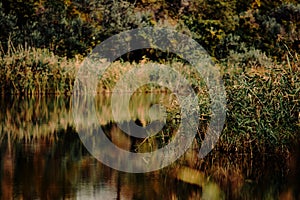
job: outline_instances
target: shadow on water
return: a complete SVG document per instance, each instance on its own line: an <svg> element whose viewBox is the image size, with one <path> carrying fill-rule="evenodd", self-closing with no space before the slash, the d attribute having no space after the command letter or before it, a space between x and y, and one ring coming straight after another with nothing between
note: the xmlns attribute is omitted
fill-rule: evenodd
<svg viewBox="0 0 300 200"><path fill-rule="evenodd" d="M7 199L129 199L133 200L146 199L258 199L296 199L299 195L299 173L300 163L299 146L294 147L296 154L284 160L273 155L231 154L214 151L202 160L197 158L198 145L195 141L189 151L172 165L159 171L142 174L132 174L116 171L100 163L88 153L79 138L74 126L71 107L71 99L64 97L54 97L24 98L11 97L1 99L0 106L1 111L0 120L0 199ZM100 122L110 140L122 148L133 151L148 151L149 146L155 146L160 147L162 140L154 139L141 144L142 141L134 141L119 129L113 120L110 110L110 97L97 97L96 106L99 116L102 116ZM170 100L166 95L136 95L131 102L131 109L137 111L132 113L132 120L142 125L146 125L150 120L147 114L150 106L156 103L165 102L166 106Z"/></svg>

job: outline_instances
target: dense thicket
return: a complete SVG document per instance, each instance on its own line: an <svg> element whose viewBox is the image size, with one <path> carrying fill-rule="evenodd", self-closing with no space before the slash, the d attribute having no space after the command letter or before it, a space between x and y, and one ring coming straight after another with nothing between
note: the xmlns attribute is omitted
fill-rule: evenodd
<svg viewBox="0 0 300 200"><path fill-rule="evenodd" d="M233 53L244 53L252 49L256 49L277 60L285 59L288 53L299 52L300 44L300 3L295 0L282 0L278 1L262 0L175 0L121 0L116 1L104 0L35 0L19 1L7 0L0 4L0 15L1 43L5 50L7 46L7 40L11 40L15 45L27 43L31 46L37 47L48 48L56 54L71 57L77 54L85 54L106 38L121 31L147 25L165 25L174 26L181 31L191 34L211 55L219 59L226 58Z"/></svg>

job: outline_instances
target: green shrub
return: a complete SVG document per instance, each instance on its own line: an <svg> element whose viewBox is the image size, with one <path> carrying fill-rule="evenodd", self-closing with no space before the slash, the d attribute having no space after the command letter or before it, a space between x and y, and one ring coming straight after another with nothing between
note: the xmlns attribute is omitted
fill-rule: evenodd
<svg viewBox="0 0 300 200"><path fill-rule="evenodd" d="M260 50L264 52L269 56L276 60L281 61L286 59L288 52L296 53L300 51L300 43L299 32L300 26L299 22L300 16L300 5L295 3L280 3L276 2L262 1L260 6L257 6L257 8L250 8L245 11L240 13L239 21L239 25L236 30L234 34L239 36L239 41L245 43L248 48L253 47Z"/></svg>
<svg viewBox="0 0 300 200"><path fill-rule="evenodd" d="M62 56L73 57L78 54L85 55L90 52L93 47L114 34L137 27L141 22L134 12L133 4L123 1L116 2L112 1L104 0L99 1L95 0L74 1L62 0L47 0L38 2L32 1L27 2L23 1L18 2L10 1L6 2L6 6L0 7L0 14L2 18L5 33L1 35L1 43L6 51L8 47L6 45L10 34L14 36L10 38L15 45L19 44L23 45L26 43L33 47L40 48L48 48L57 55ZM27 5L30 9L27 11ZM25 13L23 17L22 13Z"/></svg>
<svg viewBox="0 0 300 200"><path fill-rule="evenodd" d="M242 68L257 67L261 67L270 66L274 64L271 58L267 57L265 53L260 50L252 48L249 49L245 48L244 52L238 53L232 50L230 51L228 56L227 57L227 61L230 66L230 63L239 63L244 67Z"/></svg>
<svg viewBox="0 0 300 200"><path fill-rule="evenodd" d="M186 26L194 33L193 36L212 56L216 56L215 51L216 46L224 39L226 35L234 31L238 23L238 15L235 1L225 2L221 0L215 0L211 1L203 1L198 3L195 7L194 12L188 13L182 17L183 21L184 21ZM218 12L215 11L218 10Z"/></svg>
<svg viewBox="0 0 300 200"><path fill-rule="evenodd" d="M3 41L7 41L11 39L15 38L18 33L19 29L17 25L17 17L11 13L5 13L4 11L2 2L0 2L0 30L1 28L0 40L2 45ZM8 42L4 43L7 44L7 43Z"/></svg>

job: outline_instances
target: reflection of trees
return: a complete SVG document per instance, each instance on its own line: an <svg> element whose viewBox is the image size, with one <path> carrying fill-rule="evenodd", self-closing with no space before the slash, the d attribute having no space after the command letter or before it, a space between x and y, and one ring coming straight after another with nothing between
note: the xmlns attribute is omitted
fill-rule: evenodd
<svg viewBox="0 0 300 200"><path fill-rule="evenodd" d="M11 145L11 142L9 136L8 137L8 141L6 145L4 146L7 146L6 151L3 153L5 154L0 156L3 158L3 172L2 177L0 181L0 185L2 189L1 188L0 194L2 194L2 199L11 199L11 198L13 195L13 188L14 170L15 168L14 163L15 165L14 158L14 151ZM1 178L1 174L0 176Z"/></svg>
<svg viewBox="0 0 300 200"><path fill-rule="evenodd" d="M172 179L168 179L158 172L143 174L133 174L121 173L102 165L102 164L90 156L83 146L74 129L70 127L65 130L57 132L55 135L57 139L56 142L48 143L42 140L33 140L26 144L19 141L15 141L12 147L14 155L10 161L4 161L8 146L7 138L3 140L0 146L1 155L0 159L1 163L5 162L13 165L3 165L0 167L1 171L8 169L10 172L9 176L1 176L2 197L6 199L12 199L12 197L19 199L30 199L34 198L43 199L54 199L75 198L80 190L90 190L98 195L108 195L102 190L110 190L110 199L119 197L119 199L159 199L163 196L166 199L171 196L175 196L178 191L178 184ZM158 180L166 180L162 183Z"/></svg>
<svg viewBox="0 0 300 200"><path fill-rule="evenodd" d="M4 180L4 184L2 186L2 190L8 190L9 186L12 192L4 191L3 193L9 195L3 199L12 199L13 194L15 198L26 199L31 199L37 197L44 199L51 199L62 196L55 190L55 186L61 185L51 180L50 176L54 177L54 179L61 179L60 174L61 170L59 166L54 167L49 160L52 160L49 153L55 149L55 145L49 143L39 142L34 140L26 144L18 142L14 142L14 144L12 147L14 153L14 157L12 159L12 166L6 166L7 160L3 160L4 164L3 167L6 174L6 168L14 173L12 173L11 182L5 181L7 179L3 178L1 179ZM8 154L6 154L8 147L5 143L10 143L11 141L5 139L1 145L1 158L6 159ZM48 167L50 167L55 170L56 176L51 175L51 170L47 171ZM60 157L56 162L60 162ZM65 191L68 192L67 188ZM14 184L17 182L19 184Z"/></svg>
<svg viewBox="0 0 300 200"><path fill-rule="evenodd" d="M51 199L72 198L75 196L77 187L80 182L87 182L90 184L97 184L102 175L96 172L101 170L101 165L97 164L96 160L90 158L88 154L82 145L75 131L68 127L65 131L61 131L54 135L59 139L53 143L48 143L42 140L33 140L26 144L21 142L15 142L12 147L13 157L7 152L9 151L8 144L9 142L6 138L1 145L1 156L3 164L2 191L2 197L5 199L12 199L13 196L19 199L30 199L34 198L43 199Z"/></svg>

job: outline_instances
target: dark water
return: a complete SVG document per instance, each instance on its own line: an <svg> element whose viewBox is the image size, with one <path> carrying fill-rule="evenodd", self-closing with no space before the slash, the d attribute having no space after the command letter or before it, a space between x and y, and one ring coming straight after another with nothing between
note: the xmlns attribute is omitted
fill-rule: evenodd
<svg viewBox="0 0 300 200"><path fill-rule="evenodd" d="M70 98L62 97L24 98L10 97L1 99L0 132L0 199L7 199L128 199L132 200L147 199L258 199L297 199L299 187L299 159L295 151L294 155L285 159L279 158L275 155L227 154L214 151L202 160L197 159L197 149L194 145L179 161L159 171L141 174L133 174L116 171L100 163L88 153L79 138L74 126L72 111L72 103ZM167 95L151 94L137 95L131 100L132 113L132 120L145 124L149 123L148 109L154 103L170 100ZM97 108L99 115L106 116L100 122L111 135L118 134L115 123L111 123L112 117L109 106L110 102L108 97L102 96L97 99ZM130 138L119 135L119 145L126 149L133 144Z"/></svg>

